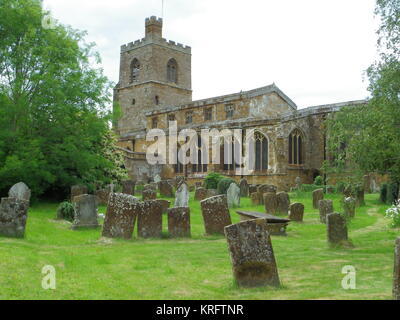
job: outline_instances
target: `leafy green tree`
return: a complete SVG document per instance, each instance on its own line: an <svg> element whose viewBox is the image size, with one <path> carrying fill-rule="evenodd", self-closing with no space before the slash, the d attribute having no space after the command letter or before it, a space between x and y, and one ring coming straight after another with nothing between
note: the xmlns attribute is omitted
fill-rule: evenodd
<svg viewBox="0 0 400 320"><path fill-rule="evenodd" d="M110 129L112 118L110 107L111 103L110 94L112 85L97 66L100 62L99 55L93 50L94 44L87 44L84 40L85 33L57 23L49 28L43 21L48 12L43 12L40 0L1 0L0 5L0 193L4 193L14 182L23 181L29 185L35 195L64 195L72 184L81 183L87 184L97 181L106 183L126 175L121 166L121 156L114 147L115 141Z"/></svg>

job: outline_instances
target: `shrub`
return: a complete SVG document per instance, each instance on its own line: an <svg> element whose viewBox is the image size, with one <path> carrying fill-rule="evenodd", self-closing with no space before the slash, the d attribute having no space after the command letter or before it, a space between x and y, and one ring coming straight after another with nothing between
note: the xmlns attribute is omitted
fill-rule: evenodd
<svg viewBox="0 0 400 320"><path fill-rule="evenodd" d="M396 228L400 227L400 201L398 202L386 211L386 217L392 220L392 221L390 225L392 228Z"/></svg>
<svg viewBox="0 0 400 320"><path fill-rule="evenodd" d="M73 204L71 202L65 201L60 204L57 210L57 219L67 220L68 221L73 222L75 213Z"/></svg>
<svg viewBox="0 0 400 320"><path fill-rule="evenodd" d="M224 194L226 194L228 189L231 184L236 182L232 179L230 178L222 178L224 179L220 180L217 186L218 193L221 195Z"/></svg>
<svg viewBox="0 0 400 320"><path fill-rule="evenodd" d="M213 172L207 175L204 182L206 190L207 189L216 189L218 188L218 184L224 177L220 174Z"/></svg>
<svg viewBox="0 0 400 320"><path fill-rule="evenodd" d="M321 176L317 176L314 181L314 184L317 186L322 186L323 184L323 178Z"/></svg>
<svg viewBox="0 0 400 320"><path fill-rule="evenodd" d="M388 186L385 182L385 184L382 184L380 191L380 202L385 203L386 203L387 199L387 196Z"/></svg>

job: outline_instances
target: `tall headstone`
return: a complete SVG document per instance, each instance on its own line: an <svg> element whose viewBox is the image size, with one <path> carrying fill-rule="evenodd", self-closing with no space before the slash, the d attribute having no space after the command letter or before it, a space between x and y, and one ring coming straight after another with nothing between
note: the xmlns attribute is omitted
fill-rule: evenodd
<svg viewBox="0 0 400 320"><path fill-rule="evenodd" d="M327 215L331 213L334 213L333 202L332 200L321 200L320 199L319 204L320 222L325 224Z"/></svg>
<svg viewBox="0 0 400 320"><path fill-rule="evenodd" d="M168 209L168 227L169 235L174 238L178 238L189 237L191 236L190 215L190 208L180 207L178 208L174 208Z"/></svg>
<svg viewBox="0 0 400 320"><path fill-rule="evenodd" d="M207 198L208 194L207 189L200 187L195 190L195 200L200 201L201 201Z"/></svg>
<svg viewBox="0 0 400 320"><path fill-rule="evenodd" d="M303 222L304 214L304 210L305 208L303 204L299 203L294 203L290 205L290 211L289 218L291 221L302 222Z"/></svg>
<svg viewBox="0 0 400 320"><path fill-rule="evenodd" d="M227 199L229 208L236 208L240 207L240 190L239 186L235 185L237 184L232 182L227 191Z"/></svg>
<svg viewBox="0 0 400 320"><path fill-rule="evenodd" d="M395 248L394 267L393 288L393 299L396 300L400 300L400 237L396 240L395 244Z"/></svg>
<svg viewBox="0 0 400 320"><path fill-rule="evenodd" d="M154 201L145 201L141 203L141 210L138 216L138 237L145 238L162 238L162 218L163 208L161 203L153 200Z"/></svg>
<svg viewBox="0 0 400 320"><path fill-rule="evenodd" d="M288 215L289 213L290 199L288 193L284 192L281 192L277 193L277 214Z"/></svg>
<svg viewBox="0 0 400 320"><path fill-rule="evenodd" d="M72 225L72 229L75 230L82 228L95 228L99 227L98 221L98 217L96 201L96 196L92 195L81 195L74 198L74 220Z"/></svg>
<svg viewBox="0 0 400 320"><path fill-rule="evenodd" d="M268 214L274 215L277 213L278 203L278 199L276 193L264 193L263 197L264 199L263 203L264 203L265 208L265 212Z"/></svg>
<svg viewBox="0 0 400 320"><path fill-rule="evenodd" d="M160 195L164 197L173 197L174 195L173 191L173 187L170 183L169 181L165 180L161 181L160 180L159 185Z"/></svg>
<svg viewBox="0 0 400 320"><path fill-rule="evenodd" d="M9 195L9 198L15 198L20 200L24 200L30 202L31 195L31 191L25 183L21 182L19 182L10 188L8 195Z"/></svg>
<svg viewBox="0 0 400 320"><path fill-rule="evenodd" d="M248 197L249 195L249 185L246 179L241 179L239 186L240 186L240 196L243 197Z"/></svg>
<svg viewBox="0 0 400 320"><path fill-rule="evenodd" d="M142 195L142 200L144 201L153 200L157 199L157 193L154 191L150 189L145 189L147 190L143 190Z"/></svg>
<svg viewBox="0 0 400 320"><path fill-rule="evenodd" d="M323 189L318 189L312 192L313 199L313 207L314 209L318 209L319 207L319 201L324 199L324 194Z"/></svg>
<svg viewBox="0 0 400 320"><path fill-rule="evenodd" d="M0 205L0 235L2 236L16 238L23 238L25 235L25 229L28 215L29 203L28 201L16 198L2 198Z"/></svg>
<svg viewBox="0 0 400 320"><path fill-rule="evenodd" d="M88 194L88 188L85 186L80 185L76 185L71 187L71 199L72 203L74 201L74 197L79 196L84 194Z"/></svg>
<svg viewBox="0 0 400 320"><path fill-rule="evenodd" d="M135 181L129 180L124 180L126 181L122 181L122 193L124 193L130 195L135 195Z"/></svg>
<svg viewBox="0 0 400 320"><path fill-rule="evenodd" d="M346 220L341 214L337 213L329 213L326 218L328 239L329 243L334 244L340 244L347 241L348 239L348 235L347 224Z"/></svg>
<svg viewBox="0 0 400 320"><path fill-rule="evenodd" d="M189 189L187 184L185 183L187 182L182 182L178 188L175 195L175 202L174 207L189 207Z"/></svg>
<svg viewBox="0 0 400 320"><path fill-rule="evenodd" d="M115 238L131 239L133 232L137 216L141 211L141 207L140 203L138 199L130 195L124 194L110 193L109 199L102 234L104 237Z"/></svg>
<svg viewBox="0 0 400 320"><path fill-rule="evenodd" d="M356 201L354 198L350 197L346 198L345 198L343 202L343 206L344 214L351 218L354 218L355 216L356 205Z"/></svg>
<svg viewBox="0 0 400 320"><path fill-rule="evenodd" d="M206 234L224 234L224 227L229 225L232 223L227 201L227 195L221 195L206 199L201 202L201 206L202 214L205 226Z"/></svg>
<svg viewBox="0 0 400 320"><path fill-rule="evenodd" d="M271 286L280 287L280 282L277 267L270 236L266 227L267 222L266 219L247 220L234 225L226 226L225 233L230 252L234 278L239 286L246 287Z"/></svg>

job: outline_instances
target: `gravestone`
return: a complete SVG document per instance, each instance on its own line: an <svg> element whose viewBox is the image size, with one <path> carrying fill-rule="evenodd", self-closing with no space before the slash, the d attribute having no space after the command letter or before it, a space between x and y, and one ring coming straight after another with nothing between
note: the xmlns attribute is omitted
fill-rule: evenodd
<svg viewBox="0 0 400 320"><path fill-rule="evenodd" d="M153 200L157 199L157 193L154 191L150 189L145 189L147 190L143 190L142 195L142 200L144 201Z"/></svg>
<svg viewBox="0 0 400 320"><path fill-rule="evenodd" d="M174 207L189 207L189 193L188 184L187 186L186 182L182 182L178 188L175 195L175 202Z"/></svg>
<svg viewBox="0 0 400 320"><path fill-rule="evenodd" d="M327 215L326 219L327 227L328 239L329 243L334 244L339 244L348 240L348 235L347 224L346 220L341 214L337 213L331 213Z"/></svg>
<svg viewBox="0 0 400 320"><path fill-rule="evenodd" d="M163 208L161 203L157 201L153 200L151 201L145 201L141 203L141 209L138 215L138 237L145 238L162 238L162 220Z"/></svg>
<svg viewBox="0 0 400 320"><path fill-rule="evenodd" d="M170 236L176 238L191 237L190 216L190 208L184 207L177 208L172 208L168 210L168 230Z"/></svg>
<svg viewBox="0 0 400 320"><path fill-rule="evenodd" d="M115 238L131 239L133 232L137 216L141 210L140 203L138 199L132 196L126 194L118 193L110 193L102 234L104 237Z"/></svg>
<svg viewBox="0 0 400 320"><path fill-rule="evenodd" d="M76 185L71 187L71 202L75 201L74 200L74 197L86 194L88 194L88 188L86 186Z"/></svg>
<svg viewBox="0 0 400 320"><path fill-rule="evenodd" d="M183 176L176 176L175 179L176 182L176 186L178 189L180 185L184 182L186 182L186 178Z"/></svg>
<svg viewBox="0 0 400 320"><path fill-rule="evenodd" d="M232 223L231 220L230 213L228 208L227 197L226 195L221 195L206 199L201 202L201 206L202 214L204 222L206 234L224 234L224 227L229 225Z"/></svg>
<svg viewBox="0 0 400 320"><path fill-rule="evenodd" d="M253 193L257 193L257 187L258 189L257 185L249 185L249 194L251 195Z"/></svg>
<svg viewBox="0 0 400 320"><path fill-rule="evenodd" d="M158 175L156 175L153 180L155 184L156 183L157 184L161 181L162 181L161 177Z"/></svg>
<svg viewBox="0 0 400 320"><path fill-rule="evenodd" d="M359 206L364 206L365 204L365 194L363 189L358 189L356 192L356 205Z"/></svg>
<svg viewBox="0 0 400 320"><path fill-rule="evenodd" d="M260 198L258 192L255 192L250 194L251 201L253 206L257 206L261 204Z"/></svg>
<svg viewBox="0 0 400 320"><path fill-rule="evenodd" d="M263 195L266 193L276 193L277 191L277 187L273 185L269 185L265 184L257 187L257 192L258 192L261 204L264 204L264 199Z"/></svg>
<svg viewBox="0 0 400 320"><path fill-rule="evenodd" d="M240 186L240 196L243 197L248 197L249 195L249 187L248 183L246 179L241 179L239 186Z"/></svg>
<svg viewBox="0 0 400 320"><path fill-rule="evenodd" d="M208 194L207 189L200 187L201 188L197 188L195 192L195 200L200 201L201 201L207 198Z"/></svg>
<svg viewBox="0 0 400 320"><path fill-rule="evenodd" d="M288 215L289 213L290 199L288 193L284 192L279 192L281 193L277 193L277 214Z"/></svg>
<svg viewBox="0 0 400 320"><path fill-rule="evenodd" d="M166 200L161 200L161 199L159 200L155 200L161 205L162 209L162 214L167 213L168 210L170 206L171 202Z"/></svg>
<svg viewBox="0 0 400 320"><path fill-rule="evenodd" d="M294 203L290 205L290 210L289 219L293 221L299 222L303 222L304 212L304 205L300 203Z"/></svg>
<svg viewBox="0 0 400 320"><path fill-rule="evenodd" d="M394 267L393 286L393 299L396 300L400 300L400 237L396 240L395 244L395 248Z"/></svg>
<svg viewBox="0 0 400 320"><path fill-rule="evenodd" d="M355 216L356 202L354 198L350 197L346 198L345 198L343 202L343 206L344 214L351 218L354 218Z"/></svg>
<svg viewBox="0 0 400 320"><path fill-rule="evenodd" d="M75 230L82 228L95 228L99 227L98 221L98 217L96 201L96 196L92 195L81 195L74 198L74 220L72 225L72 229Z"/></svg>
<svg viewBox="0 0 400 320"><path fill-rule="evenodd" d="M239 286L246 287L271 286L280 287L280 282L277 267L270 236L266 228L266 219L247 220L234 225L226 226L225 233L231 257L234 278Z"/></svg>
<svg viewBox="0 0 400 320"><path fill-rule="evenodd" d="M324 194L323 189L318 189L312 192L313 200L313 207L314 209L318 209L319 207L319 201L324 199Z"/></svg>
<svg viewBox="0 0 400 320"><path fill-rule="evenodd" d="M243 221L258 219L265 219L267 223L267 231L268 231L270 235L283 236L287 236L286 229L291 220L283 218L264 213L245 211L237 211L237 214L239 214L242 222Z"/></svg>
<svg viewBox="0 0 400 320"><path fill-rule="evenodd" d="M18 183L11 187L8 194L9 198L15 198L20 200L24 200L30 202L31 195L31 191L25 183L21 182Z"/></svg>
<svg viewBox="0 0 400 320"><path fill-rule="evenodd" d="M297 190L301 189L302 183L302 181L300 177L296 177L295 182L295 187Z"/></svg>
<svg viewBox="0 0 400 320"><path fill-rule="evenodd" d="M122 193L135 196L135 181L129 180L124 180L126 181L122 181Z"/></svg>
<svg viewBox="0 0 400 320"><path fill-rule="evenodd" d="M103 205L107 205L110 193L111 192L107 189L102 189L95 191L95 195L97 199L98 204Z"/></svg>
<svg viewBox="0 0 400 320"><path fill-rule="evenodd" d="M264 197L264 201L263 201L266 213L269 214L273 215L277 213L278 203L278 199L276 193L266 193L262 196Z"/></svg>
<svg viewBox="0 0 400 320"><path fill-rule="evenodd" d="M227 195L228 207L231 208L235 208L240 207L240 190L239 186L235 185L237 184L232 182L227 191Z"/></svg>
<svg viewBox="0 0 400 320"><path fill-rule="evenodd" d="M16 238L23 238L25 235L25 229L27 220L29 205L28 201L16 198L2 198L0 205L0 235L2 236Z"/></svg>
<svg viewBox="0 0 400 320"><path fill-rule="evenodd" d="M165 181L160 181L159 184L160 195L164 197L172 197L174 196L173 187L168 181L164 180Z"/></svg>
<svg viewBox="0 0 400 320"><path fill-rule="evenodd" d="M327 215L331 213L334 213L333 202L332 200L320 200L319 202L319 206L320 222L325 224Z"/></svg>

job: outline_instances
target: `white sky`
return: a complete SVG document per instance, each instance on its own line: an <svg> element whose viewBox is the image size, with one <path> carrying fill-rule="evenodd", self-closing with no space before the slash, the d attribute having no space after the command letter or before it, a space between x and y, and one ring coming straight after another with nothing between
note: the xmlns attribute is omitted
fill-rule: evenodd
<svg viewBox="0 0 400 320"><path fill-rule="evenodd" d="M377 57L375 32L379 22L373 15L376 0L165 0L163 37L192 47L192 65L193 99L200 99L252 89L275 83L283 91L301 108L311 106L366 98L368 82L364 78L364 72ZM152 15L161 16L162 0L44 0L44 9L50 9L56 19L75 28L88 31L87 40L95 42L103 60L102 65L107 76L114 82L118 82L120 46L144 37L144 19Z"/></svg>

